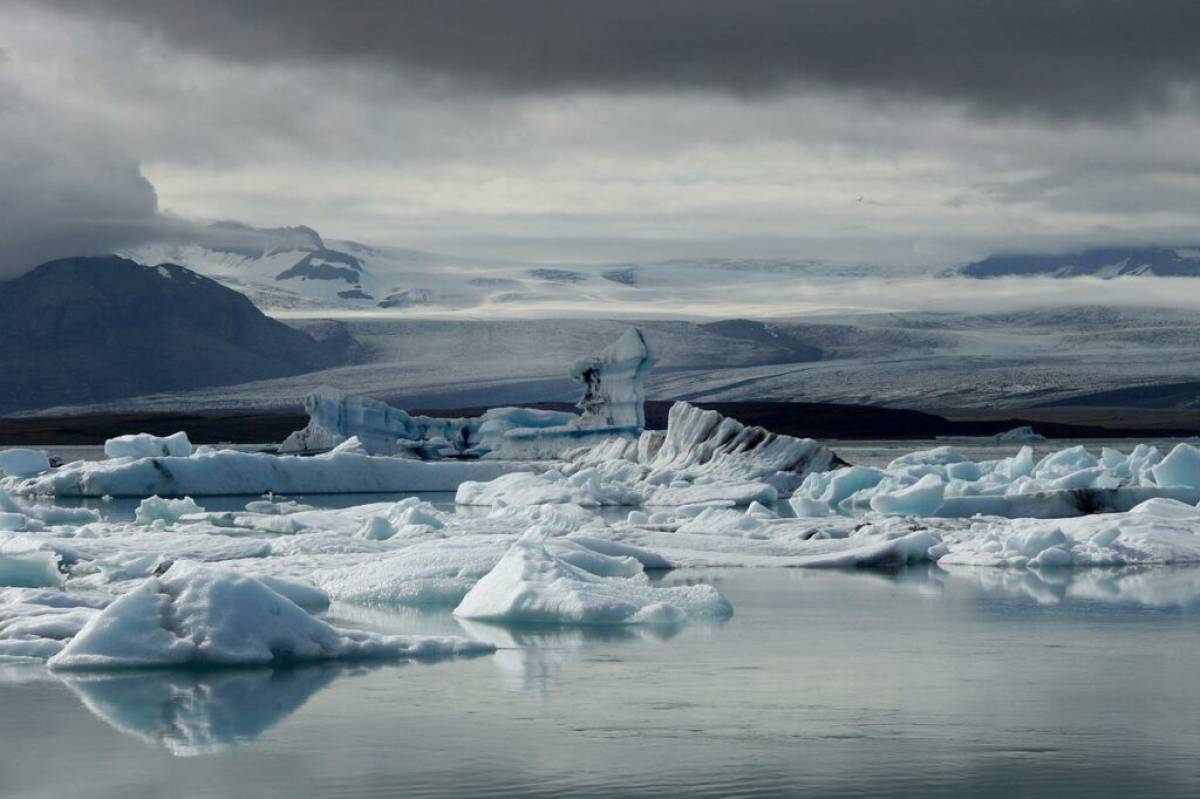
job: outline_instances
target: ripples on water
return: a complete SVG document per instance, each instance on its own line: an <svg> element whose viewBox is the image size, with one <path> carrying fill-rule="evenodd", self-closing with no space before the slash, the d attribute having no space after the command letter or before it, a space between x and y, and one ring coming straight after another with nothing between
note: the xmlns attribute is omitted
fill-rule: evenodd
<svg viewBox="0 0 1200 799"><path fill-rule="evenodd" d="M924 796L997 795L1196 795L1200 790L1200 693L1195 675L1200 649L1200 568L1042 573L973 569L949 572L934 567L889 574L774 570L723 570L669 573L664 581L714 580L734 603L737 615L724 624L664 628L518 628L458 622L444 610L372 609L336 605L330 614L362 626L415 633L462 632L502 646L495 656L434 664L309 666L285 669L153 672L55 677L40 667L7 667L0 683L0 795L412 796L739 795L786 794Z"/></svg>

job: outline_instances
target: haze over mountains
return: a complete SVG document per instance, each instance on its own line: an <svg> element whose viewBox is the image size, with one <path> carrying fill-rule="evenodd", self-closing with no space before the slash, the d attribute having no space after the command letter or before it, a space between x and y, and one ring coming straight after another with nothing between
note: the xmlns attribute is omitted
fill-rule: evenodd
<svg viewBox="0 0 1200 799"><path fill-rule="evenodd" d="M602 263L576 262L539 263L474 258L325 238L310 227L257 228L226 221L208 227L203 236L141 245L121 253L146 265L176 262L244 293L267 312L308 316L347 312L413 316L478 313L494 317L584 315L707 317L778 317L803 313L858 310L947 309L936 297L961 294L953 278L1200 277L1200 247L1105 247L1064 255L996 255L952 269L837 262L806 258L698 258ZM1068 303L1103 304L1132 301L1128 293L1087 298L1070 291L1057 300L1030 283L1017 288L1024 297L997 311ZM959 305L977 307L979 297Z"/></svg>
<svg viewBox="0 0 1200 799"><path fill-rule="evenodd" d="M1106 247L1059 255L1031 254L997 255L968 264L958 270L964 276L983 279L1010 276L1047 276L1058 278L1089 276L1108 278L1127 276L1175 277L1200 277L1200 246L1174 248L1158 247Z"/></svg>
<svg viewBox="0 0 1200 799"><path fill-rule="evenodd" d="M633 322L643 327L660 360L648 384L655 399L851 402L923 409L1018 407L1070 404L1184 408L1196 406L1194 378L1200 371L1200 319L1193 308L1133 307L1140 291L1192 296L1159 277L1193 276L1200 254L1185 248L1107 248L1065 256L994 256L951 273L835 264L810 260L701 259L612 264L538 264L474 259L325 239L305 226L261 229L226 221L209 227L203 236L126 251L145 266L117 257L55 261L0 286L0 332L32 348L8 348L0 365L8 378L0 395L0 412L65 407L91 412L109 409L295 408L310 389L322 382L411 405L434 407L572 399L575 389L563 374L574 360L597 349ZM977 312L938 304L939 293L969 296ZM983 276L1001 289L971 296Z"/></svg>

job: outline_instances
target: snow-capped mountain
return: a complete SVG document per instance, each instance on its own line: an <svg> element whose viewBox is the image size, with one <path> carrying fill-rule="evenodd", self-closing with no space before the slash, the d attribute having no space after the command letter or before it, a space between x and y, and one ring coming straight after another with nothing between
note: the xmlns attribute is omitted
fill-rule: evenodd
<svg viewBox="0 0 1200 799"><path fill-rule="evenodd" d="M1200 277L1200 246L1181 248L1147 247L1112 247L1091 249L1080 252L1061 255L1017 254L1013 255L996 255L963 266L959 271L962 275L973 278L990 278L1012 276L1047 276L1057 278L1088 276L1111 278L1123 276L1175 276Z"/></svg>
<svg viewBox="0 0 1200 799"><path fill-rule="evenodd" d="M195 270L249 296L261 309L275 311L382 310L436 313L468 310L499 316L595 310L680 313L679 308L726 304L735 298L778 303L782 283L798 287L804 281L815 279L881 277L890 271L871 265L839 265L813 259L737 259L703 258L630 263L548 264L473 258L326 239L310 227L254 228L233 221L208 226L203 236L175 242L145 244L120 254L147 265L172 262ZM668 299L676 309L661 308Z"/></svg>

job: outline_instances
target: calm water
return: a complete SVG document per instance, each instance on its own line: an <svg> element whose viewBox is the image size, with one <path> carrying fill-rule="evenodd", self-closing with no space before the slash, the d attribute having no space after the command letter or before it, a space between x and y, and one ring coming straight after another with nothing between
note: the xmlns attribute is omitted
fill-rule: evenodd
<svg viewBox="0 0 1200 799"><path fill-rule="evenodd" d="M40 668L9 667L0 678L0 796L308 796L644 795L1193 796L1200 794L1200 570L1062 573L1045 578L986 569L949 573L933 568L888 575L790 570L675 572L662 579L669 583L700 579L718 582L737 610L728 623L667 630L518 629L458 623L447 613L333 608L342 621L403 632L467 632L505 646L496 656L432 664L55 678Z"/></svg>

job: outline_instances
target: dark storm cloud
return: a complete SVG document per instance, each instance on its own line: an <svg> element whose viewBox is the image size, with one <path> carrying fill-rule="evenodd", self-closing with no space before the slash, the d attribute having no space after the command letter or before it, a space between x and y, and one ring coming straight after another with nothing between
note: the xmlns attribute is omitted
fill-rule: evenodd
<svg viewBox="0 0 1200 799"><path fill-rule="evenodd" d="M1139 3L1126 0L927 0L916 2L849 0L523 0L514 3L473 0L361 0L349 4L322 0L68 0L60 1L63 10L130 22L166 37L173 45L249 62L351 60L447 80L486 90L516 92L597 90L713 90L754 95L809 87L858 90L965 102L984 112L1032 112L1042 116L1115 116L1161 107L1191 90L1200 78L1200 2L1174 0Z"/></svg>

